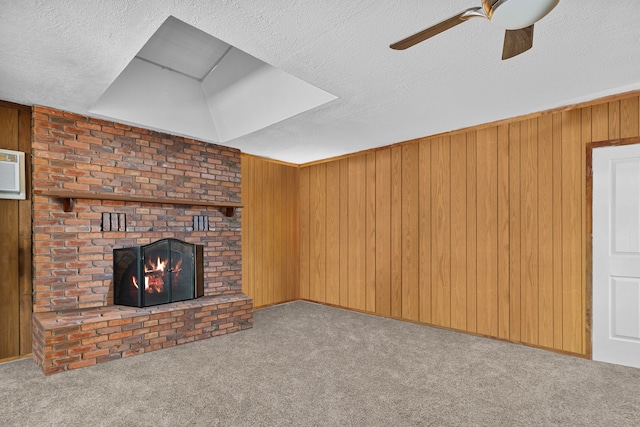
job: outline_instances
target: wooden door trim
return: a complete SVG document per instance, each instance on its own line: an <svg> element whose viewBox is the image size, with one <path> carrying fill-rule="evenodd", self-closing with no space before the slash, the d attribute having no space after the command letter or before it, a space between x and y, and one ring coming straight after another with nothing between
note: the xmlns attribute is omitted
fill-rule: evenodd
<svg viewBox="0 0 640 427"><path fill-rule="evenodd" d="M630 137L632 138L617 139L593 142L586 144L586 231L585 242L586 246L585 275L585 311L586 315L585 328L585 337L586 357L592 360L592 325L593 317L592 310L593 288L593 193L593 149L603 147L620 146L636 144L640 144L640 137Z"/></svg>

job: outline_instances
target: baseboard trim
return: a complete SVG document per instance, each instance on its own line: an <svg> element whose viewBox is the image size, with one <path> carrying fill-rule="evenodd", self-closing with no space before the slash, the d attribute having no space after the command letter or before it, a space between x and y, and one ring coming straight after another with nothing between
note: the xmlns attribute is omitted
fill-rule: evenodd
<svg viewBox="0 0 640 427"><path fill-rule="evenodd" d="M505 339L501 338L453 328L422 322L392 316L384 315L363 310L345 307L329 303L315 301L302 298L298 300L313 303L330 307L342 309L369 315L396 320L409 323L436 328L453 332L462 333L470 335L518 345L522 345L528 347L535 348L560 354L591 360L590 355L566 351L522 342Z"/></svg>
<svg viewBox="0 0 640 427"><path fill-rule="evenodd" d="M289 303L297 301L301 301L301 299L290 299L292 300L287 300L279 302L272 303L254 307L253 310L254 311L270 307L283 304ZM312 302L314 301L309 301Z"/></svg>
<svg viewBox="0 0 640 427"><path fill-rule="evenodd" d="M30 358L34 355L32 353L28 353L28 354L11 357L2 359L0 359L0 363L10 362L12 361L24 359L29 358Z"/></svg>

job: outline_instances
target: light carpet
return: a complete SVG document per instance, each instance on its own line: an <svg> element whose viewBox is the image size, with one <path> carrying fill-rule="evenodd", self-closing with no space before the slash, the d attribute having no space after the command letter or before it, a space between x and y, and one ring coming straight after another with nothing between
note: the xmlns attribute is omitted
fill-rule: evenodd
<svg viewBox="0 0 640 427"><path fill-rule="evenodd" d="M254 329L45 377L31 359L0 364L0 426L419 426L526 426L531 425L640 426L640 369L595 362L503 342L299 301L255 311Z"/></svg>

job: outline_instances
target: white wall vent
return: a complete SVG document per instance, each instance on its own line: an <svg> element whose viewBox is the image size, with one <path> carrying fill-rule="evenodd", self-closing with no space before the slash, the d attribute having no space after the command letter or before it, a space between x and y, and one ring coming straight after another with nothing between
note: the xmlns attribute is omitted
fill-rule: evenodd
<svg viewBox="0 0 640 427"><path fill-rule="evenodd" d="M22 152L0 149L0 199L18 199L22 200L26 199L25 159L25 154Z"/></svg>

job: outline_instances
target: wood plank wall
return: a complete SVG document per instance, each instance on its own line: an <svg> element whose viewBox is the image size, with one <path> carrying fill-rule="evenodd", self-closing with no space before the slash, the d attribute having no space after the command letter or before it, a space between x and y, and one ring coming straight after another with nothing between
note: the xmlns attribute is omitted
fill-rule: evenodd
<svg viewBox="0 0 640 427"><path fill-rule="evenodd" d="M0 148L25 152L27 187L27 199L22 201L4 199L0 200L0 269L2 276L0 283L0 359L12 358L31 353L32 278L31 199L30 195L31 185L31 108L21 105L0 101Z"/></svg>
<svg viewBox="0 0 640 427"><path fill-rule="evenodd" d="M243 265L242 286L243 292L254 299L254 308L299 299L299 242L298 233L299 225L298 192L300 187L298 179L298 167L279 163L243 154L241 160L242 186L242 197L244 208L241 209L242 221L242 235ZM307 190L304 195L310 196Z"/></svg>
<svg viewBox="0 0 640 427"><path fill-rule="evenodd" d="M300 168L300 298L583 355L590 353L587 319L585 244L585 146L587 142L640 136L638 93L615 100L464 130ZM272 188L270 167L253 160L257 180L245 183L264 196L244 204L260 203L267 210ZM273 235L268 229L275 214L265 212L260 220L249 222L249 234L264 226L265 252ZM261 287L256 278L270 274L270 257L250 267L254 286ZM260 296L257 305L270 300L276 269L272 278L264 278L264 291L250 290Z"/></svg>

